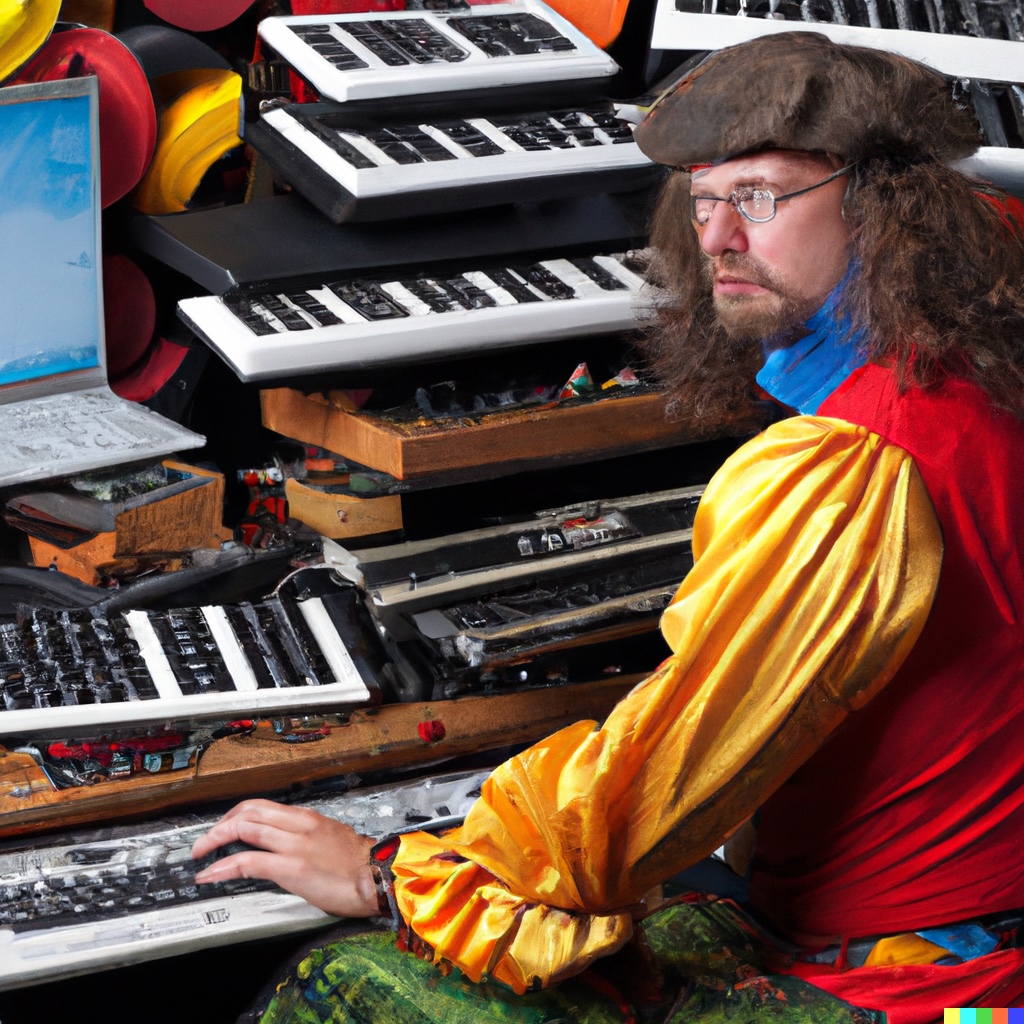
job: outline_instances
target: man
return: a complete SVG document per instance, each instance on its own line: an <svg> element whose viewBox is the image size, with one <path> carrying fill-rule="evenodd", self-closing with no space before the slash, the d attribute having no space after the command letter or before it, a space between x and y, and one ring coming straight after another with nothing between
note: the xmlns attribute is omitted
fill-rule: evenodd
<svg viewBox="0 0 1024 1024"><path fill-rule="evenodd" d="M496 769L460 830L408 836L374 883L364 839L335 824L260 800L240 805L196 844L197 856L238 837L262 849L226 858L199 878L267 876L341 916L373 916L386 893L405 944L476 981L494 979L522 994L597 966L605 996L574 994L568 1020L605 1020L623 1000L643 1020L748 1020L764 1005L786 1020L935 1021L945 1006L1008 1006L1024 999L1024 952L1014 938L1024 894L1019 848L1024 830L1024 569L1024 247L1005 198L946 165L976 149L976 131L939 76L911 61L802 32L764 37L713 55L657 104L636 135L646 153L673 168L653 225L658 277L675 298L660 308L654 360L688 403L733 402L756 368L760 385L793 413L738 451L708 485L694 529L695 564L662 621L673 656L620 703L601 727L585 721L560 732ZM719 901L659 907L664 883L711 852L752 818L757 832L748 918ZM302 1016L311 1000L345 1021L359 985L343 979L349 945L305 965ZM535 995L525 995L504 1016L525 1021Z"/></svg>

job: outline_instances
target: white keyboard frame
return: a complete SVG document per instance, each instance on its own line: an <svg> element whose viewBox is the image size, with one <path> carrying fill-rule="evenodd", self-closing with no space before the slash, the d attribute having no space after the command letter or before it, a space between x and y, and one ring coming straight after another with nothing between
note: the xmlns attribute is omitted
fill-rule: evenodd
<svg viewBox="0 0 1024 1024"><path fill-rule="evenodd" d="M580 285L585 293L573 299L558 299L441 313L412 309L407 317L378 321L366 320L325 286L308 291L346 323L257 337L241 322L219 296L202 296L178 302L179 316L228 363L243 382L288 378L334 370L361 368L510 348L532 341L553 341L597 332L610 333L634 328L642 279L613 258L596 255L594 259L627 285L624 290L606 291L588 279ZM539 261L560 269L564 260ZM505 265L523 262L510 256ZM575 275L584 276L576 267L570 267ZM463 273L472 280L472 271ZM409 274L396 274L396 280Z"/></svg>
<svg viewBox="0 0 1024 1024"><path fill-rule="evenodd" d="M10 926L0 926L0 991L213 947L318 928L335 920L298 897L277 889L227 895L211 894L208 898L52 927L38 927L15 932ZM437 819L439 805L458 816L466 813L488 774L486 770L449 773L304 800L301 804L350 825L363 834L379 838L393 830L408 828L408 811ZM67 855L71 849L89 848L145 851L145 846L130 834L125 837L76 841L61 836L42 841L30 853L0 851L0 885L21 881L33 873L57 876L77 870ZM171 846L180 860L193 842L215 822L217 815L204 815L184 825L177 819L172 826L154 822L152 832L144 833L150 845ZM94 865L84 871L95 874Z"/></svg>
<svg viewBox="0 0 1024 1024"><path fill-rule="evenodd" d="M0 725L7 734L22 735L44 733L53 736L69 730L80 734L84 730L166 721L234 717L258 717L292 710L350 706L369 702L371 694L331 623L319 597L296 603L338 682L320 685L298 685L282 688L258 688L220 607L206 606L201 609L235 682L235 691L183 694L182 690L145 611L129 611L123 615L153 678L160 697L120 702L0 711Z"/></svg>
<svg viewBox="0 0 1024 1024"><path fill-rule="evenodd" d="M260 38L303 76L324 98L342 101L367 100L445 92L519 86L548 82L610 78L619 70L616 62L573 25L539 0L518 0L514 2L482 5L467 11L402 11L355 14L280 16L264 18L257 27ZM423 20L470 54L461 62L412 63L398 67L389 66L344 31L344 22L411 20ZM505 14L532 14L550 23L559 33L572 41L576 49L566 53L546 52L490 58L463 36L447 28L446 21ZM292 25L329 23L340 27L339 41L368 63L369 67L345 71L337 69L292 31Z"/></svg>
<svg viewBox="0 0 1024 1024"><path fill-rule="evenodd" d="M469 117L463 119L504 150L499 154L475 156L428 122L418 126L457 159L400 165L355 129L338 129L347 142L378 165L371 168L357 168L343 158L337 151L284 109L276 109L262 115L263 122L304 154L355 198L368 198L446 188L456 188L527 179L533 180L563 175L654 166L634 142L609 143L568 149L554 148L541 151L525 150L485 118Z"/></svg>
<svg viewBox="0 0 1024 1024"><path fill-rule="evenodd" d="M679 12L673 0L657 0L651 43L652 49L694 51L718 49L738 44L762 35L791 31L814 31L825 35L834 41L884 49L923 62L948 75L998 82L1024 83L1024 42L973 37L966 35L783 20L713 14Z"/></svg>

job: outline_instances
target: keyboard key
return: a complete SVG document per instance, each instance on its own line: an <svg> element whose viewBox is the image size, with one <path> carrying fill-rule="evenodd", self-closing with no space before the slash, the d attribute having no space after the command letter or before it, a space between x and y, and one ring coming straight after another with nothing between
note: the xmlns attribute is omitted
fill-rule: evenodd
<svg viewBox="0 0 1024 1024"><path fill-rule="evenodd" d="M574 42L560 33L548 22L532 14L518 14L452 18L447 19L448 25L465 37L491 57L576 50Z"/></svg>
<svg viewBox="0 0 1024 1024"><path fill-rule="evenodd" d="M341 282L329 284L328 288L365 319L373 321L406 317L409 313L396 302L388 297L376 282L358 280L351 282Z"/></svg>

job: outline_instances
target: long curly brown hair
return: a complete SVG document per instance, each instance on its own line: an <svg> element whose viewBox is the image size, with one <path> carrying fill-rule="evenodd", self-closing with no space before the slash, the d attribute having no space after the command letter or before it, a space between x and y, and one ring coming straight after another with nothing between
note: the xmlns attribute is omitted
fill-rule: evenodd
<svg viewBox="0 0 1024 1024"><path fill-rule="evenodd" d="M869 361L894 366L900 387L933 387L948 377L970 379L986 390L994 404L1024 418L1024 224L1016 224L1001 204L1006 194L935 161L904 164L876 158L858 166L844 202L844 215L851 230L853 255L859 267L845 295L856 328L865 326ZM759 345L730 339L717 322L705 262L689 220L689 174L673 171L662 188L653 219L649 276L669 297L652 307L638 347L649 367L693 417L705 418L749 403L753 376L763 360Z"/></svg>

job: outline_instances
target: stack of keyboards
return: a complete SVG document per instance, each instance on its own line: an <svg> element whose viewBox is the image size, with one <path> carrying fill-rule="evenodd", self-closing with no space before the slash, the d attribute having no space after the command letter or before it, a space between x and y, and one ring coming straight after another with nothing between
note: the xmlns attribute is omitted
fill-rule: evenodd
<svg viewBox="0 0 1024 1024"><path fill-rule="evenodd" d="M632 141L632 128L601 95L618 69L614 61L576 28L538 0L515 0L472 9L346 15L269 17L260 22L261 72L269 62L277 68L281 96L258 90L244 123L245 137L278 174L335 222L388 218L471 208L502 202L551 199L637 187L654 180L657 171ZM572 106L547 108L553 94Z"/></svg>
<svg viewBox="0 0 1024 1024"><path fill-rule="evenodd" d="M606 675L649 671L666 653L656 629L660 615L691 565L692 524L702 489L698 486L542 511L528 519L427 540L349 551L325 540L323 561L299 571L272 594L251 602L117 612L34 608L0 623L0 736L88 736L155 723L213 721L315 712L337 712L382 700L428 700L513 689L592 681Z"/></svg>

